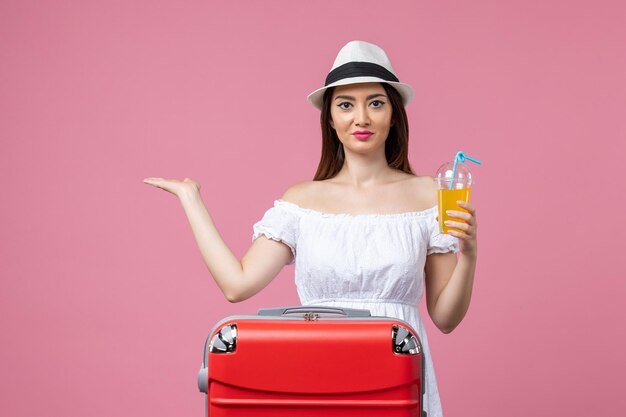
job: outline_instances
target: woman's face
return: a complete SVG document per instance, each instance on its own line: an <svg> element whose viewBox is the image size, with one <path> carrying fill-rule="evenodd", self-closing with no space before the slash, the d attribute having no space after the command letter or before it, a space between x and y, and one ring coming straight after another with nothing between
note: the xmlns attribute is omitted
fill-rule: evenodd
<svg viewBox="0 0 626 417"><path fill-rule="evenodd" d="M359 153L365 153L382 148L384 153L384 144L389 132L392 121L392 106L385 90L380 83L362 83L335 87L332 96L330 110L331 126L336 132L339 139L344 146L344 150Z"/></svg>

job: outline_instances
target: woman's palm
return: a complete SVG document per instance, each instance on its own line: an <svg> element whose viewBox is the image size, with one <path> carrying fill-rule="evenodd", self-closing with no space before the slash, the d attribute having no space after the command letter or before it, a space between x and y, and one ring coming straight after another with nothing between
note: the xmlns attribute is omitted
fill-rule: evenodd
<svg viewBox="0 0 626 417"><path fill-rule="evenodd" d="M144 183L146 183L162 189L178 196L179 197L187 192L196 192L200 190L200 185L195 181L186 177L184 180L157 178L159 177L151 177L144 179Z"/></svg>

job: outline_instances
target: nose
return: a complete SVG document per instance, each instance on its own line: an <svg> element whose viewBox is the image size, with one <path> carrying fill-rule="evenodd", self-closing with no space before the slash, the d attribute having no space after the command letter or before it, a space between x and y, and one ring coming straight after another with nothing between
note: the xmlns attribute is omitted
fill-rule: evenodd
<svg viewBox="0 0 626 417"><path fill-rule="evenodd" d="M360 105L362 106L356 106L356 109L354 117L355 117L354 121L356 126L367 126L371 123L370 122L367 106L366 106Z"/></svg>

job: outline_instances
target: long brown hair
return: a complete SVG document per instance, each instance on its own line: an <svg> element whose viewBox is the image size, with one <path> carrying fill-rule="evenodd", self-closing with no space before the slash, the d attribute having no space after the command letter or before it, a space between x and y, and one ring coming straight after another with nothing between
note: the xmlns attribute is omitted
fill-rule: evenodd
<svg viewBox="0 0 626 417"><path fill-rule="evenodd" d="M389 167L414 175L408 160L408 150L409 130L406 112L400 94L392 87L385 83L381 83L386 92L392 107L392 124L385 145L385 154ZM343 145L339 140L335 130L331 126L331 102L334 88L328 88L324 94L320 119L322 134L322 150L320 160L314 180L318 181L332 178L338 174L342 167L345 159Z"/></svg>

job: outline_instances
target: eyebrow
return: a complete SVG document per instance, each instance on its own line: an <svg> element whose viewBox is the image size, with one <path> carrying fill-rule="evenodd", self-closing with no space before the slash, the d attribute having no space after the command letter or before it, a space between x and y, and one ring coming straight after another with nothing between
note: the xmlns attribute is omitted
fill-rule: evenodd
<svg viewBox="0 0 626 417"><path fill-rule="evenodd" d="M366 100L370 100L374 98L380 97L384 97L386 98L388 97L384 94L380 93L375 93L377 94L373 94L366 97ZM335 97L335 100L339 99L343 99L348 100L355 101L355 98L351 96L343 95L337 95L339 96Z"/></svg>

